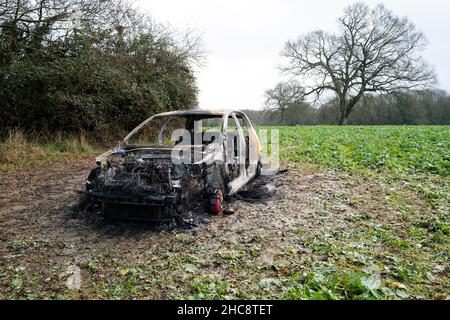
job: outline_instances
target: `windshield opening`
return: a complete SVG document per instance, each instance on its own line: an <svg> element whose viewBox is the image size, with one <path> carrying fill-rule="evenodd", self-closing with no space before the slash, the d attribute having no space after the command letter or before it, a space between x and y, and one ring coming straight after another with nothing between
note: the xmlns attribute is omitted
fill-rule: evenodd
<svg viewBox="0 0 450 320"><path fill-rule="evenodd" d="M172 147L179 144L186 145L206 145L218 142L221 135L222 127L222 116L196 115L177 115L173 116L166 116L156 117L147 123L129 138L124 144L135 147L149 147L153 146L168 147Z"/></svg>

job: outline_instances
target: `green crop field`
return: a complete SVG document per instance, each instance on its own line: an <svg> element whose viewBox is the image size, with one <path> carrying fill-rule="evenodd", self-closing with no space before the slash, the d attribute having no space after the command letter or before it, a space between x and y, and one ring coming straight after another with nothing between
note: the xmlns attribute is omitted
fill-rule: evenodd
<svg viewBox="0 0 450 320"><path fill-rule="evenodd" d="M331 168L340 172L367 177L373 180L390 181L403 183L406 187L423 195L423 200L434 209L440 208L443 213L449 214L450 192L448 183L450 176L450 126L359 126L351 127L319 126L317 127L271 127L280 131L280 157L282 162L300 165L307 163L323 168ZM447 226L446 233L449 231Z"/></svg>
<svg viewBox="0 0 450 320"><path fill-rule="evenodd" d="M280 147L282 160L286 162L301 163L305 162L334 168L353 173L372 171L400 175L412 175L420 173L435 174L447 178L450 174L450 126L351 126L347 127L325 126L309 127L263 127L267 129L278 129L280 133Z"/></svg>
<svg viewBox="0 0 450 320"><path fill-rule="evenodd" d="M311 166L320 171L329 170L341 176L355 188L344 196L344 202L353 207L357 213L352 228L346 231L345 240L332 241L315 238L314 242L320 244L329 257L331 272L326 269L313 267L313 271L307 274L302 286L284 287L284 298L415 298L432 297L445 298L450 296L449 268L450 256L450 191L449 187L450 167L450 126L352 126L344 127L326 126L304 127L261 127L257 129L279 130L281 162L285 165L301 167ZM357 273L368 266L368 261L381 270L383 281L377 284L376 290L371 290L363 282L371 277L365 272ZM350 250L363 258L358 268L339 263L337 256L346 254L346 250ZM431 283L436 283L435 274L443 270L444 278L436 289ZM392 213L392 217L377 221L372 215L380 211L387 215ZM377 245L381 246L384 257L376 256ZM349 248L349 242L358 244L358 249ZM299 278L293 277L291 281L298 282Z"/></svg>

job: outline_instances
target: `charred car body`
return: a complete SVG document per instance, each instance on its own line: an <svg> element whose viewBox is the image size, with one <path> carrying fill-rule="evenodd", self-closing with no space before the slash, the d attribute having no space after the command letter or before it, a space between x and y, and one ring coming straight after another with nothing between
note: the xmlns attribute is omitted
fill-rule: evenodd
<svg viewBox="0 0 450 320"><path fill-rule="evenodd" d="M153 220L162 220L177 219L199 202L206 203L210 212L218 214L222 211L224 197L232 195L243 189L250 180L261 173L261 143L248 117L242 112L195 111L180 111L158 114L145 121L128 134L119 148L107 152L96 158L97 167L92 170L86 181L86 190L88 198L95 203L101 205L103 214L108 217L124 219Z"/></svg>

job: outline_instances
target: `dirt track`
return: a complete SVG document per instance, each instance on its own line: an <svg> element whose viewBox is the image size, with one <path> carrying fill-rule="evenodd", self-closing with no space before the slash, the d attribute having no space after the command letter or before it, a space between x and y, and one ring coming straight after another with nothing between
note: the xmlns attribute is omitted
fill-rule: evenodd
<svg viewBox="0 0 450 320"><path fill-rule="evenodd" d="M216 217L208 224L203 224L195 233L157 232L142 224L123 222L107 222L95 217L75 215L71 208L78 200L77 190L83 189L84 179L93 165L93 159L86 157L73 162L63 163L25 173L4 174L0 176L0 258L0 297L45 298L49 297L108 298L178 298L191 294L198 277L214 277L229 284L225 297L261 297L268 292L252 286L262 278L279 277L308 268L318 263L340 263L351 259L344 252L345 246L366 256L367 264L384 256L389 248L374 243L371 248L357 242L371 226L383 223L397 224L401 235L400 216L395 212L390 212L386 204L379 200L386 191L384 186L367 185L337 177L331 173L319 173L305 169L291 169L286 173L276 177L277 195L266 204L235 201L232 205L240 209L234 215ZM75 291L66 289L67 267L72 265L81 266L83 278L81 290ZM321 250L320 246L336 247L337 255ZM132 277L133 290L122 284ZM376 207L371 207L370 199L376 199ZM355 189L360 190L355 199Z"/></svg>

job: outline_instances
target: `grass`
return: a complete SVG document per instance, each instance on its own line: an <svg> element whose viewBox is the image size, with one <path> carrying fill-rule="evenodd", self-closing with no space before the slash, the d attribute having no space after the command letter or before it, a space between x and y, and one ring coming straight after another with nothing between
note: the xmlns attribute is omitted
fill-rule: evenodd
<svg viewBox="0 0 450 320"><path fill-rule="evenodd" d="M0 172L13 172L29 170L40 165L48 165L60 159L77 156L81 154L95 154L100 151L89 143L84 133L77 135L67 136L63 137L61 134L57 134L47 143L28 138L21 130L11 130L6 138L0 144Z"/></svg>

